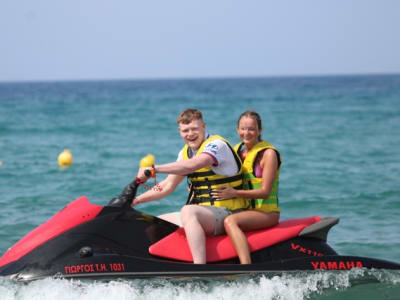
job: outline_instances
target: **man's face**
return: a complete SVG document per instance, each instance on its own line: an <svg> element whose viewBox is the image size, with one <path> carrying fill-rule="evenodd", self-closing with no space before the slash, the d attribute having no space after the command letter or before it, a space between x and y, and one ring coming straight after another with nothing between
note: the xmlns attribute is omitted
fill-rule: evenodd
<svg viewBox="0 0 400 300"><path fill-rule="evenodd" d="M205 134L205 126L206 124L201 120L194 119L188 124L186 124L180 123L178 128L181 136L184 142L191 148L195 150L199 149L199 148L204 140Z"/></svg>

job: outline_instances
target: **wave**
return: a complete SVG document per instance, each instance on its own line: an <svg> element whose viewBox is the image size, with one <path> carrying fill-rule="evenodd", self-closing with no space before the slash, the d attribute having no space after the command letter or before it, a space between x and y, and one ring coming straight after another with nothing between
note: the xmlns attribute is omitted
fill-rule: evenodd
<svg viewBox="0 0 400 300"><path fill-rule="evenodd" d="M88 300L117 299L121 300L130 299L162 299L238 299L278 299L282 300L323 299L333 299L337 297L355 299L354 296L361 297L360 299L374 299L381 298L383 291L387 299L396 298L400 290L400 271L354 269L346 272L325 271L317 272L302 272L286 273L282 275L258 275L221 278L162 279L158 278L123 280L122 279L106 281L72 280L49 278L29 283L18 283L8 279L0 279L0 298L4 300L38 300L49 299L66 300L79 299Z"/></svg>

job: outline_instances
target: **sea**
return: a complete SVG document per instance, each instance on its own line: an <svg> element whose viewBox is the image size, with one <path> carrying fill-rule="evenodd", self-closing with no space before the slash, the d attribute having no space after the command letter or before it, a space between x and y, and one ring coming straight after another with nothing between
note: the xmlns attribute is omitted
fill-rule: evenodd
<svg viewBox="0 0 400 300"><path fill-rule="evenodd" d="M0 255L27 233L75 199L85 194L92 203L104 205L135 178L141 157L151 153L159 164L175 161L183 143L177 130L176 117L188 107L202 110L208 133L223 135L235 145L239 140L236 130L238 115L247 110L255 110L261 115L263 123L262 136L280 150L283 159L279 196L282 220L315 215L340 217L340 221L328 234L328 243L340 254L371 257L400 262L400 75L318 76L127 80L23 82L0 82ZM349 271L290 272L276 275L262 274L229 278L195 278L171 280L165 278L98 280L71 280L48 278L28 283L15 282L7 278L0 278L0 300L30 300L55 299L59 300L146 299L354 299L400 299L400 271L354 269ZM137 206L138 210L155 215L179 210L186 200L187 187L183 183L167 198ZM66 168L58 167L57 157L65 149L70 149L74 159L73 164ZM166 178L159 174L157 181Z"/></svg>

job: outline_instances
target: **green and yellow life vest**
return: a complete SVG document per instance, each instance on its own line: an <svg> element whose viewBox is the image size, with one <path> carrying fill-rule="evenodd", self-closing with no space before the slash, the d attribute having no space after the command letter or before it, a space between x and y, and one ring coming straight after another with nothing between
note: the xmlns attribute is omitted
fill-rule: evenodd
<svg viewBox="0 0 400 300"><path fill-rule="evenodd" d="M202 153L206 144L214 140L219 139L227 143L234 156L239 170L235 175L231 176L218 175L208 166L195 171L192 173L187 175L193 194L187 203L191 204L208 205L213 205L217 207L225 207L231 210L242 209L248 207L248 200L242 198L238 198L221 200L217 200L212 197L211 194L212 189L217 189L226 186L230 186L237 189L243 189L242 166L240 158L227 140L217 135L209 137L202 143L197 152L196 156ZM189 152L189 148L186 144L182 150L182 159L190 159Z"/></svg>
<svg viewBox="0 0 400 300"><path fill-rule="evenodd" d="M279 177L281 166L281 159L279 151L272 145L265 141L261 141L252 147L252 148L247 154L245 159L243 163L243 188L249 190L254 189L258 189L262 187L262 178L255 177L255 170L254 170L258 154L262 151L266 149L272 149L276 151L278 158L278 167L273 185L268 197L265 199L261 198L257 199L251 199L250 204L251 209L259 210L267 212L280 212L278 197L279 181ZM245 143L241 142L235 146L235 150L239 156L240 154L241 147Z"/></svg>

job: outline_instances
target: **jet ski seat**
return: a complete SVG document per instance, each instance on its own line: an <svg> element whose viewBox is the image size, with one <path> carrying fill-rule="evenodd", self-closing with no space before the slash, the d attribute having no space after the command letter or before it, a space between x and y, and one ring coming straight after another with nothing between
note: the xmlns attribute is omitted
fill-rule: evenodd
<svg viewBox="0 0 400 300"><path fill-rule="evenodd" d="M248 240L251 252L253 252L268 247L299 235L316 238L325 239L330 228L338 222L338 218L329 218L323 219L317 215L312 217L300 218L281 221L279 224L271 228L254 231L245 233ZM156 256L179 261L194 262L185 236L184 228L181 228L157 242L149 247L149 253ZM216 262L235 258L237 255L228 236L224 235L218 236L208 236L206 242L207 262Z"/></svg>

